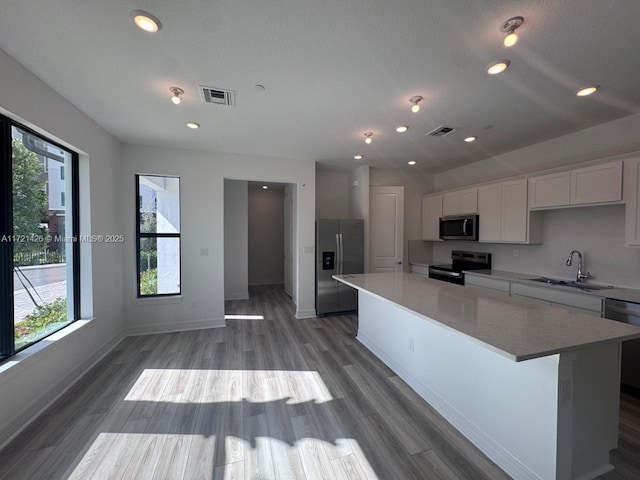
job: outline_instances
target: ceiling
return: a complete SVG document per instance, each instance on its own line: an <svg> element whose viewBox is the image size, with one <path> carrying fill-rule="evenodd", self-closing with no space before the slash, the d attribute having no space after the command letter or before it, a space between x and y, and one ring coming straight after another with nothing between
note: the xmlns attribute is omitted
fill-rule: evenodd
<svg viewBox="0 0 640 480"><path fill-rule="evenodd" d="M136 0L55 0L6 0L0 16L0 47L123 142L313 160L327 167L351 167L363 163L382 168L418 169L425 173L435 173L589 127L640 111L638 47L640 43L640 0L587 1L583 0L461 0L445 2L418 0L215 0ZM199 97L198 84L236 91L236 107L204 104ZM141 32L128 16L133 9L147 10L161 20L163 27L157 34ZM524 17L517 44L508 50L502 43L501 23L516 14ZM492 77L485 73L488 64L503 58L511 60L510 69ZM447 138L430 137L425 134L443 123L462 130ZM575 97L576 90L590 84L601 84L601 89L590 97ZM170 101L172 85L186 90L178 107ZM419 113L410 112L410 96L425 96ZM365 146L363 132L374 131L373 143ZM184 128L188 120L202 124L198 131ZM409 125L408 133L394 132L397 124ZM478 137L475 143L462 142L470 134ZM407 160L417 160L416 167L408 167ZM353 160L355 154L364 154L364 160Z"/></svg>

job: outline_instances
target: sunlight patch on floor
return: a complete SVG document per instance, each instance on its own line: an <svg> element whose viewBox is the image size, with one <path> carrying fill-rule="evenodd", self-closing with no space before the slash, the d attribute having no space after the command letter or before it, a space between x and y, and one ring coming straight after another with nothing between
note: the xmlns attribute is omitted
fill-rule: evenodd
<svg viewBox="0 0 640 480"><path fill-rule="evenodd" d="M309 402L322 403L334 400L320 373L315 371L206 369L145 369L140 375L123 400L127 401L150 402L196 403L235 402L243 400L255 403L283 400L290 405ZM195 390L181 396L183 385L197 386Z"/></svg>
<svg viewBox="0 0 640 480"><path fill-rule="evenodd" d="M225 314L224 319L227 320L264 320L264 316L263 315L259 315L237 314Z"/></svg>

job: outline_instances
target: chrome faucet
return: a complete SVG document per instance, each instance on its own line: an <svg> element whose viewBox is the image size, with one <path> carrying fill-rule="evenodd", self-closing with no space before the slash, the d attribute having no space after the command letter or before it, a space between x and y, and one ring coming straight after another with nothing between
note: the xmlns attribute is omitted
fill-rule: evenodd
<svg viewBox="0 0 640 480"><path fill-rule="evenodd" d="M580 251L576 250L572 250L570 253L568 258L566 262L566 266L572 266L572 260L574 253L578 255L578 267L576 279L577 282L584 280L593 278L589 272L583 273L582 270L582 255Z"/></svg>

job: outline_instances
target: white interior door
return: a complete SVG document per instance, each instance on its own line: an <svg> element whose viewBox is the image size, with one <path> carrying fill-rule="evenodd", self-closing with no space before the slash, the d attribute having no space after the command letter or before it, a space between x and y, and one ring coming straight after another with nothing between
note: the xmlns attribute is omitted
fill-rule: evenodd
<svg viewBox="0 0 640 480"><path fill-rule="evenodd" d="M371 256L370 263L370 272L403 272L403 240L404 218L404 187L375 186L370 188L370 214L371 224L370 247Z"/></svg>
<svg viewBox="0 0 640 480"><path fill-rule="evenodd" d="M286 184L284 199L284 226L285 230L284 235L284 292L291 297L293 297L292 287L293 281L293 256L294 234L294 224L293 220L294 204L294 198L292 186Z"/></svg>

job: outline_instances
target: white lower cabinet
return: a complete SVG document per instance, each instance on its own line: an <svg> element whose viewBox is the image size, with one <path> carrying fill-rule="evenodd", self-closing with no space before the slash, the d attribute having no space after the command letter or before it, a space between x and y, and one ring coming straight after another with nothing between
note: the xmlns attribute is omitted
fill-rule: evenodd
<svg viewBox="0 0 640 480"><path fill-rule="evenodd" d="M548 304L576 309L586 313L601 316L603 311L603 298L579 292L573 292L558 288L534 285L527 283L517 282L489 275L477 274L465 272L465 285L481 287L501 291L513 296L519 296L531 298Z"/></svg>
<svg viewBox="0 0 640 480"><path fill-rule="evenodd" d="M488 275L479 275L475 274L465 273L465 285L481 287L500 291L504 292L509 293L510 289L510 281L502 279L493 277Z"/></svg>
<svg viewBox="0 0 640 480"><path fill-rule="evenodd" d="M427 277L428 277L428 266L426 265L410 264L410 272L413 273Z"/></svg>
<svg viewBox="0 0 640 480"><path fill-rule="evenodd" d="M515 282L511 282L511 295L523 296L545 301L553 305L572 307L586 312L595 314L599 316L602 314L602 305L603 301L602 297L567 291L551 287L543 287Z"/></svg>

